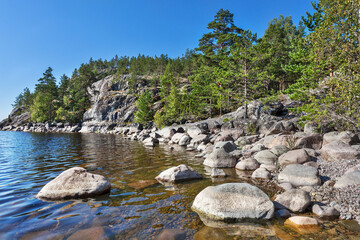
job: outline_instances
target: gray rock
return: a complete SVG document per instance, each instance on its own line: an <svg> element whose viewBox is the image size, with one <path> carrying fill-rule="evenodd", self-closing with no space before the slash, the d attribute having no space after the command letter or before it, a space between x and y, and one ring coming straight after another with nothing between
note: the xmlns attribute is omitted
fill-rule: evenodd
<svg viewBox="0 0 360 240"><path fill-rule="evenodd" d="M193 147L197 147L201 144L203 143L206 144L210 142L210 140L209 135L201 134L199 135L198 135L192 138L189 145Z"/></svg>
<svg viewBox="0 0 360 240"><path fill-rule="evenodd" d="M278 122L274 124L269 130L266 134L267 135L271 135L280 133L285 132L285 127L282 122Z"/></svg>
<svg viewBox="0 0 360 240"><path fill-rule="evenodd" d="M201 179L202 177L199 173L190 167L183 164L182 164L175 167L173 167L166 170L160 173L155 179L161 182L168 182L172 183L186 181L186 180Z"/></svg>
<svg viewBox="0 0 360 240"><path fill-rule="evenodd" d="M167 139L171 139L176 132L176 129L169 127L167 127L162 129L158 132L163 138Z"/></svg>
<svg viewBox="0 0 360 240"><path fill-rule="evenodd" d="M340 212L336 209L334 207L328 206L321 206L318 204L314 204L312 208L312 211L317 217L325 219L334 219L339 217L340 216Z"/></svg>
<svg viewBox="0 0 360 240"><path fill-rule="evenodd" d="M271 152L275 154L275 155L279 157L280 156L285 153L289 151L289 148L284 145L277 145L270 149Z"/></svg>
<svg viewBox="0 0 360 240"><path fill-rule="evenodd" d="M311 161L310 157L307 152L303 149L299 149L297 150L293 150L285 153L281 155L278 159L279 164L282 166L292 164L303 164L303 163Z"/></svg>
<svg viewBox="0 0 360 240"><path fill-rule="evenodd" d="M186 146L190 143L191 139L188 135L185 134L183 137L182 136L178 143L178 145L182 146Z"/></svg>
<svg viewBox="0 0 360 240"><path fill-rule="evenodd" d="M349 131L345 131L343 132L331 132L324 134L323 139L323 145L325 145L334 141L341 141L345 143L345 144L352 145L360 143L360 141L358 135Z"/></svg>
<svg viewBox="0 0 360 240"><path fill-rule="evenodd" d="M316 186L320 185L321 181L319 177L318 176L318 172L316 168L310 166L306 166L299 164L291 164L287 166L279 173L278 177L278 181L279 183L283 183L287 182L292 184L292 186Z"/></svg>
<svg viewBox="0 0 360 240"><path fill-rule="evenodd" d="M213 220L229 221L238 221L244 219L269 219L273 217L274 211L274 206L272 202L266 194L258 188L246 183L228 183L216 186L210 186L201 191L196 197L191 208L199 214Z"/></svg>
<svg viewBox="0 0 360 240"><path fill-rule="evenodd" d="M353 148L349 145L341 141L333 141L329 143L322 147L321 152L321 156L322 154L323 158L329 161L346 160L353 160L359 158L360 158L360 152Z"/></svg>
<svg viewBox="0 0 360 240"><path fill-rule="evenodd" d="M261 163L260 168L263 168L270 172L276 172L276 170L277 170L275 165L267 164L262 164Z"/></svg>
<svg viewBox="0 0 360 240"><path fill-rule="evenodd" d="M214 149L223 149L227 152L229 153L233 151L237 148L234 142L230 141L226 141L228 142L219 142L214 145Z"/></svg>
<svg viewBox="0 0 360 240"><path fill-rule="evenodd" d="M309 148L317 150L320 150L322 146L322 136L319 134L302 134L302 136L297 135L298 137L298 138L295 143L295 148Z"/></svg>
<svg viewBox="0 0 360 240"><path fill-rule="evenodd" d="M256 152L261 151L266 149L264 145L259 143L257 144L255 144L251 149L252 152Z"/></svg>
<svg viewBox="0 0 360 240"><path fill-rule="evenodd" d="M95 196L103 194L109 192L111 188L110 182L106 180L103 176L95 174L88 173L85 168L77 167L73 167L63 172L58 176L43 187L37 195L37 198L43 199L56 200L65 199L82 198Z"/></svg>
<svg viewBox="0 0 360 240"><path fill-rule="evenodd" d="M161 232L156 239L157 240L181 240L186 239L186 232L185 230L177 229L165 229L161 231Z"/></svg>
<svg viewBox="0 0 360 240"><path fill-rule="evenodd" d="M208 155L204 161L203 164L210 167L219 168L223 168L234 167L236 164L236 158L233 156L223 148L214 148L213 152Z"/></svg>
<svg viewBox="0 0 360 240"><path fill-rule="evenodd" d="M252 158L246 158L248 159L243 159L239 162L236 164L235 168L241 170L249 170L251 171L256 169L259 168L260 164L258 163L256 159Z"/></svg>
<svg viewBox="0 0 360 240"><path fill-rule="evenodd" d="M257 169L253 172L251 177L254 179L269 179L271 178L271 174L270 173L267 169L263 168L259 168Z"/></svg>
<svg viewBox="0 0 360 240"><path fill-rule="evenodd" d="M285 208L290 210L293 212L304 212L311 202L311 198L309 193L302 190L294 189L292 189L278 195L275 200L274 203L276 209L283 209Z"/></svg>
<svg viewBox="0 0 360 240"><path fill-rule="evenodd" d="M191 127L187 129L187 134L192 138L194 138L201 134L205 134L206 132L205 130L200 128L197 126L191 126Z"/></svg>
<svg viewBox="0 0 360 240"><path fill-rule="evenodd" d="M347 174L351 172L360 171L360 164L357 165L353 167L352 167L345 172L345 174Z"/></svg>
<svg viewBox="0 0 360 240"><path fill-rule="evenodd" d="M309 123L309 122L305 124L304 129L304 133L310 134L317 133L317 131L318 125L313 123Z"/></svg>
<svg viewBox="0 0 360 240"><path fill-rule="evenodd" d="M276 216L274 217L281 218L287 218L291 217L291 213L286 209L279 209L277 210L276 210L274 215Z"/></svg>
<svg viewBox="0 0 360 240"><path fill-rule="evenodd" d="M146 138L143 142L143 144L146 146L154 147L157 143L159 143L158 139L150 137Z"/></svg>
<svg viewBox="0 0 360 240"><path fill-rule="evenodd" d="M334 186L334 188L343 188L350 185L359 185L360 183L360 171L353 171L344 175L339 179L336 182Z"/></svg>
<svg viewBox="0 0 360 240"><path fill-rule="evenodd" d="M268 150L264 150L255 154L254 157L259 163L264 164L270 164L274 165L276 163L277 157L275 154Z"/></svg>
<svg viewBox="0 0 360 240"><path fill-rule="evenodd" d="M171 141L172 143L177 144L178 144L180 140L182 137L186 136L186 134L182 133L176 133L172 136Z"/></svg>
<svg viewBox="0 0 360 240"><path fill-rule="evenodd" d="M226 177L227 175L224 171L224 170L217 168L212 168L211 173L211 177L215 178L222 177Z"/></svg>
<svg viewBox="0 0 360 240"><path fill-rule="evenodd" d="M286 191L293 189L293 188L291 184L286 182L287 183L282 183L278 185L281 187Z"/></svg>

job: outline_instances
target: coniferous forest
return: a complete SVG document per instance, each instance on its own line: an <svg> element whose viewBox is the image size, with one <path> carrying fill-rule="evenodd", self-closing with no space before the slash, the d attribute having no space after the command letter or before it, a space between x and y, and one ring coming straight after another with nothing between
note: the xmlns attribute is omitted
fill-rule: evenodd
<svg viewBox="0 0 360 240"><path fill-rule="evenodd" d="M252 100L273 101L283 94L289 95L291 99L306 103L293 111L304 112L303 120L316 122L329 121L341 128L348 129L359 127L360 121L360 12L360 2L353 0L321 0L312 3L314 10L313 14L306 12L299 23L294 23L291 16L279 16L271 20L261 38L253 31L238 27L231 12L225 9L220 9L207 25L207 30L193 50L187 50L182 57L170 58L166 55L154 56L139 55L136 57L116 56L110 60L90 60L73 71L72 76L63 75L57 82L50 67L45 71L32 92L27 87L16 99L13 106L21 108L23 112L30 111L32 122L59 121L76 123L82 121L83 114L91 105L88 89L93 83L110 75L121 76L125 74L131 75L128 85L138 97L135 121L141 123L153 121L160 127L185 119L201 119L226 113L235 110L241 105L245 105ZM138 79L134 76L146 76L151 88L140 94L135 91ZM155 100L162 102L163 106L160 110L152 111L151 106ZM152 89L158 90L160 97L155 99Z"/></svg>

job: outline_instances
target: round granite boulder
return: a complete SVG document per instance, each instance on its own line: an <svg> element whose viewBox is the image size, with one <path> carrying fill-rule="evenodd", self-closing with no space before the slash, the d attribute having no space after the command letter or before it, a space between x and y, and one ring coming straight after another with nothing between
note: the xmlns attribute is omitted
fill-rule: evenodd
<svg viewBox="0 0 360 240"><path fill-rule="evenodd" d="M105 177L96 174L88 173L86 169L79 167L74 167L63 172L58 176L43 187L37 195L37 198L43 199L54 200L68 199L83 198L95 196L110 192L111 187L110 182L105 179Z"/></svg>
<svg viewBox="0 0 360 240"><path fill-rule="evenodd" d="M239 221L245 219L269 219L273 217L274 211L274 204L263 191L256 187L246 183L228 183L215 186L210 186L201 191L196 197L192 206L192 209L200 215L212 220L223 221Z"/></svg>

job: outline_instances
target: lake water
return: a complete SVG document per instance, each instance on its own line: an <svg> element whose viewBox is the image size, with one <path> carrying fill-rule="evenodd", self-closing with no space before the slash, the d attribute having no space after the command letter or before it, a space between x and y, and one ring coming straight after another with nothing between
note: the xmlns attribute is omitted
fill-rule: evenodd
<svg viewBox="0 0 360 240"><path fill-rule="evenodd" d="M243 172L238 172L233 169L226 170L230 177L213 181L202 164L203 159L197 159L194 152L188 152L181 148L172 150L166 144L153 148L146 148L139 142L127 140L117 135L87 134L50 134L11 132L0 132L0 239L74 239L78 237L84 239L86 235L94 236L104 234L110 239L155 239L165 229L183 229L188 239L304 239L327 239L331 238L342 239L359 239L359 226L352 221L322 222L320 232L310 235L303 235L284 227L282 219L263 223L244 223L233 225L205 226L196 213L191 210L192 201L199 192L207 186L228 182L242 182L247 181ZM110 194L90 199L49 202L39 200L34 197L44 185L63 171L74 166L86 167L90 172L103 175L110 180L112 187ZM165 186L153 180L160 172L168 168L183 163L191 166L204 176L203 180Z"/></svg>

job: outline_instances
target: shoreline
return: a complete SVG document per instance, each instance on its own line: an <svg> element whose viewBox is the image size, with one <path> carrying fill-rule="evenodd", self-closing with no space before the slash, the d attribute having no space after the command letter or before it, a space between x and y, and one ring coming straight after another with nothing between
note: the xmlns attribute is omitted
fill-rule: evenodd
<svg viewBox="0 0 360 240"><path fill-rule="evenodd" d="M121 135L127 139L141 141L145 146L152 147L160 143L169 145L176 150L176 145L184 147L188 151L198 151L196 157L208 160L214 151L214 146L220 142L229 142L237 148L228 154L235 160L235 164L226 167L236 168L238 170L244 170L251 174L253 179L260 179L276 185L285 192L294 189L305 191L311 198L311 206L318 204L327 207L335 207L340 213L340 219L353 219L360 222L360 205L356 197L360 195L360 185L351 185L340 188L334 188L334 184L351 168L359 168L360 150L360 137L358 133L344 132L332 132L321 135L315 132L313 127L309 124L302 130L296 123L296 118L289 119L268 114L263 114L259 116L251 115L249 119L243 119L241 108L237 111L220 117L182 125L170 126L159 130L152 125L145 127L143 125L134 123L127 126L122 126L109 122L86 122L82 124L68 124L60 123L54 124L46 123L28 124L18 127L13 126L2 128L2 131L14 131L52 133L96 133ZM286 181L279 182L279 175L289 165L300 165L315 168L317 172L316 176L320 179L320 184L311 185L297 185L297 183L286 184ZM324 147L333 141L347 141L346 146L354 150L358 157L330 161L324 151ZM310 159L303 162L292 162L288 164L281 164L281 160L287 152L294 152L298 150L303 151ZM248 164L249 159L257 164L257 167L249 168ZM248 167L241 169L237 168L240 162ZM223 168L216 166L209 166L215 168ZM308 207L307 212L312 212Z"/></svg>

